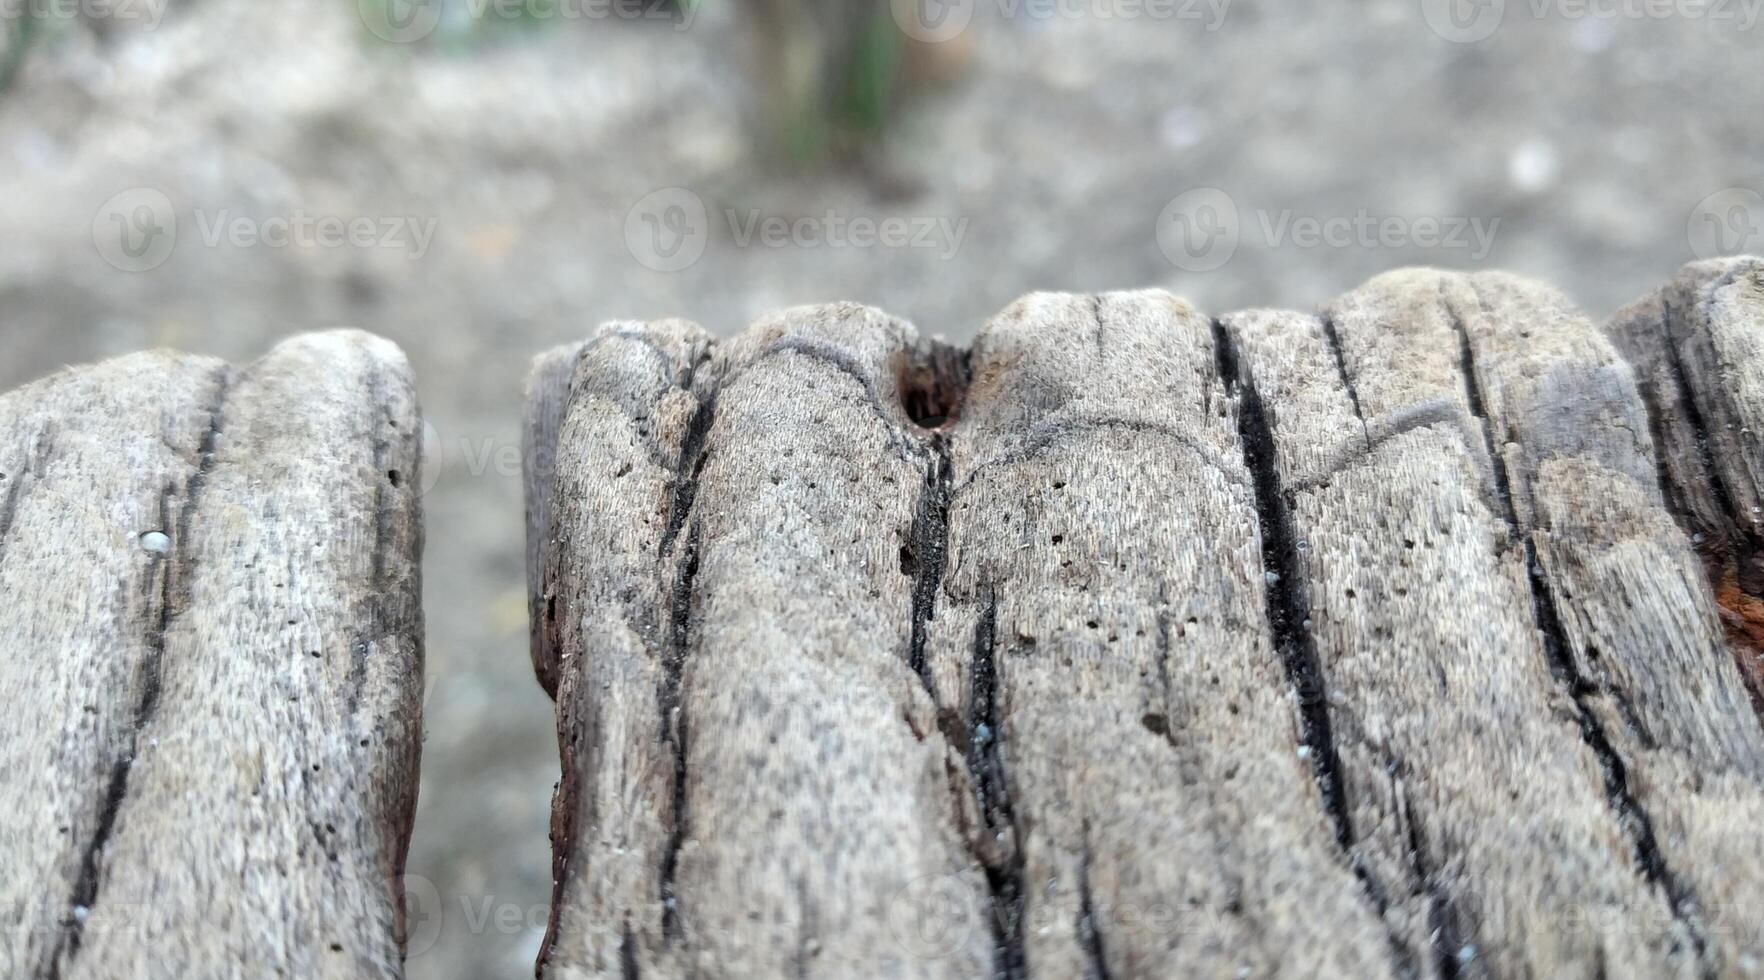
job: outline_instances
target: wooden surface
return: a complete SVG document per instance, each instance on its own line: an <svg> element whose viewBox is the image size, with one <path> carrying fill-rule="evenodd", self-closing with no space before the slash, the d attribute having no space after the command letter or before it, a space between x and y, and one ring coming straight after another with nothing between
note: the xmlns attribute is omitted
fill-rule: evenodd
<svg viewBox="0 0 1764 980"><path fill-rule="evenodd" d="M1748 682L1754 703L1764 708L1764 542L1764 328L1764 261L1752 257L1695 263L1686 267L1674 281L1619 313L1607 330L1634 368L1648 410L1662 488L1669 508L1688 531L1714 582L1725 634Z"/></svg>
<svg viewBox="0 0 1764 980"><path fill-rule="evenodd" d="M0 816L1 977L394 977L402 975L402 869L416 792L422 681L418 416L408 365L394 346L361 333L340 332L295 337L242 371L207 358L150 352L65 372L0 397L0 697L0 771L7 773Z"/></svg>
<svg viewBox="0 0 1764 980"><path fill-rule="evenodd" d="M684 323L614 324L539 361L529 395L529 515L536 667L556 693L564 777L554 805L555 905L539 971L549 977L1749 976L1764 968L1764 741L1743 670L1758 600L1755 506L1764 477L1764 288L1756 261L1696 268L1601 332L1551 290L1507 276L1405 271L1378 278L1315 315L1252 310L1213 321L1165 293L1029 296L997 316L967 351L952 350L875 311L847 304L785 311L726 341Z"/></svg>

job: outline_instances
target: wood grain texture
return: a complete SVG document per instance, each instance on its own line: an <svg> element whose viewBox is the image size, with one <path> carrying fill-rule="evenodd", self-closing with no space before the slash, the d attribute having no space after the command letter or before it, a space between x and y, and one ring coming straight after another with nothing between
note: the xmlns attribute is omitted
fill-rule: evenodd
<svg viewBox="0 0 1764 980"><path fill-rule="evenodd" d="M1595 921L1635 909L1640 931L1619 930L1612 951L1660 976L1683 971L1671 955L1670 915L1632 872L1619 820L1607 801L1595 755L1575 729L1573 704L1551 675L1533 618L1525 568L1512 543L1498 486L1461 369L1461 340L1440 302L1440 277L1421 272L1386 275L1332 305L1323 319L1275 312L1227 317L1247 413L1266 427L1273 476L1265 478L1290 524L1289 566L1280 569L1294 644L1316 649L1320 688L1310 695L1329 719L1345 822L1365 870L1410 925L1404 936L1422 975L1595 976L1608 959L1599 939L1561 926L1578 912Z"/></svg>
<svg viewBox="0 0 1764 980"><path fill-rule="evenodd" d="M558 901L540 965L549 976L968 976L991 971L989 936L977 931L929 966L894 923L913 914L914 888L980 914L985 878L956 831L963 802L951 792L948 772L961 756L939 733L933 704L909 666L915 579L902 564L932 460L896 395L896 364L918 349L911 329L859 306L792 310L716 346L694 326L677 323L605 327L582 352L559 438L553 551L545 601L556 628L559 721L565 771L553 814Z"/></svg>
<svg viewBox="0 0 1764 980"><path fill-rule="evenodd" d="M1506 276L1459 277L1415 270L1379 278L1317 319L1290 314L1248 314L1228 320L1242 345L1247 386L1265 403L1303 557L1303 605L1322 658L1337 731L1355 826L1390 827L1376 801L1408 796L1382 849L1414 861L1436 908L1438 960L1461 953L1458 973L1596 975L1614 962L1647 965L1646 974L1733 969L1756 949L1746 930L1720 929L1749 904L1756 858L1721 828L1756 825L1760 734L1721 647L1718 620L1687 540L1672 522L1659 492L1645 413L1628 367L1590 324L1550 291ZM1390 770L1388 791L1362 782L1377 769ZM1461 774L1460 788L1438 805L1448 772ZM1376 664L1386 648L1408 661ZM1396 730L1366 733L1367 717ZM1483 762L1519 758L1523 768Z"/></svg>
<svg viewBox="0 0 1764 980"><path fill-rule="evenodd" d="M965 353L927 342L881 313L847 305L788 311L726 341L679 323L610 325L578 350L540 359L528 408L535 446L561 403L549 522L529 522L545 561L534 585L536 648L556 679L564 776L554 822L557 892L541 976L1438 977L1746 976L1764 962L1757 921L1764 738L1724 639L1723 616L1686 529L1690 476L1717 470L1704 454L1675 464L1659 408L1615 344L1553 292L1512 277L1411 270L1378 278L1316 316L1259 310L1213 321L1164 293L1029 296L995 318ZM1743 285L1704 315L1724 323L1755 315Z"/></svg>
<svg viewBox="0 0 1764 980"><path fill-rule="evenodd" d="M530 583L542 583L546 580L550 537L555 524L552 493L555 487L557 438L568 403L570 384L583 344L560 345L536 358L525 391L522 437L522 470L525 511L527 577ZM557 684L555 652L549 644L552 637L547 627L549 617L544 601L550 590L539 584L529 590L530 653L536 676L546 692L555 698Z"/></svg>
<svg viewBox="0 0 1764 980"><path fill-rule="evenodd" d="M1266 976L1280 969L1327 977L1400 976L1407 961L1381 916L1385 902L1357 881L1329 817L1302 732L1292 673L1278 651L1267 613L1269 582L1258 534L1257 499L1233 405L1219 374L1211 321L1165 292L1096 295L1035 295L1008 308L982 330L971 356L973 378L959 424L950 432L949 560L932 640L931 674L940 705L966 733L974 785L986 821L976 847L1007 886L1000 898L1015 903L1015 927L999 937L1015 959L1010 973L1052 977Z"/></svg>
<svg viewBox="0 0 1764 980"><path fill-rule="evenodd" d="M165 354L144 354L58 375L0 397L0 489L0 633L8 654L0 663L0 689L9 708L0 713L0 751L8 805L0 806L0 848L8 871L0 880L6 942L0 942L0 976L48 977L65 951L77 906L87 906L96 884L96 846L115 819L110 787L132 758L144 701L156 682L163 651L159 628L170 572L164 556L143 549L139 535L154 529L175 531L227 369L218 361Z"/></svg>
<svg viewBox="0 0 1764 980"><path fill-rule="evenodd" d="M402 866L415 799L420 732L421 654L418 417L408 367L395 347L361 333L340 332L294 338L241 372L207 359L150 353L68 372L0 397L7 506L0 513L0 634L10 655L0 665L0 692L15 706L0 737L12 773L0 819L0 851L8 865L3 910L23 941L0 944L7 977L401 976Z"/></svg>
<svg viewBox="0 0 1764 980"><path fill-rule="evenodd" d="M1764 867L1752 828L1764 826L1764 735L1749 709L1744 680L1724 650L1720 618L1691 544L1666 509L1643 404L1631 369L1592 324L1554 291L1510 276L1481 275L1447 297L1470 345L1471 369L1501 456L1516 527L1524 537L1544 638L1584 713L1582 727L1605 764L1607 785L1627 804L1626 818L1642 873L1663 893L1712 972L1737 974L1764 967L1764 937L1756 927L1764 899Z"/></svg>
<svg viewBox="0 0 1764 980"><path fill-rule="evenodd" d="M1697 546L1714 586L1730 649L1745 675L1755 708L1764 713L1764 371L1764 259L1745 257L1690 264L1670 283L1618 313L1606 330L1635 369L1658 453L1659 480L1668 505Z"/></svg>

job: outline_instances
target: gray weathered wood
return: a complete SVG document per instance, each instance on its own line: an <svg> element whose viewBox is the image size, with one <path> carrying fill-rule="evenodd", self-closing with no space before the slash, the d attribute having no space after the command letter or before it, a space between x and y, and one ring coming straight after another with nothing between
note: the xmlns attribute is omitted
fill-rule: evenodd
<svg viewBox="0 0 1764 980"><path fill-rule="evenodd" d="M1691 539L1634 373L1604 336L1554 293L1516 279L1415 271L1385 275L1316 316L1258 310L1212 322L1165 293L1027 297L993 320L966 353L927 343L879 313L842 305L789 312L722 342L684 324L618 324L537 364L528 417L534 447L562 408L548 498L528 505L542 572L533 580L537 662L556 676L564 775L554 822L557 890L542 976L1744 976L1760 964L1764 742ZM1749 293L1706 303L1708 319L1745 323Z"/></svg>
<svg viewBox="0 0 1764 980"><path fill-rule="evenodd" d="M0 751L8 777L0 814L0 907L8 933L0 948L0 974L21 977L401 976L402 870L416 790L421 681L417 412L407 364L394 346L360 333L341 332L294 338L240 372L209 359L149 353L65 372L0 397L0 637L9 656L0 661Z"/></svg>
<svg viewBox="0 0 1764 980"><path fill-rule="evenodd" d="M1333 305L1327 322L1294 314L1244 314L1227 319L1252 439L1263 445L1264 540L1275 540L1285 642L1316 662L1316 686L1306 694L1331 739L1313 750L1331 761L1342 823L1369 876L1406 924L1403 945L1419 975L1593 975L1599 944L1553 925L1577 908L1604 915L1647 906L1647 888L1621 868L1627 860L1616 815L1607 806L1595 759L1579 738L1538 643L1523 566L1505 554L1509 538L1480 430L1459 372L1459 338L1438 308L1438 284L1431 276L1400 274L1379 279ZM1663 937L1643 933L1620 951L1666 972ZM1641 921L1654 930L1664 915ZM1511 909L1498 923L1481 921Z"/></svg>
<svg viewBox="0 0 1764 980"><path fill-rule="evenodd" d="M1628 368L1592 327L1550 292L1504 276L1459 277L1421 271L1385 275L1317 317L1250 313L1227 320L1239 344L1245 390L1270 428L1277 480L1292 523L1294 608L1318 654L1352 822L1380 876L1433 905L1437 958L1460 958L1459 973L1595 975L1619 960L1652 975L1735 968L1757 940L1721 938L1710 913L1735 914L1754 887L1756 860L1719 829L1723 821L1749 822L1757 802L1761 736L1721 646L1716 616L1687 541L1663 508L1643 411Z"/></svg>
<svg viewBox="0 0 1764 980"><path fill-rule="evenodd" d="M1312 976L1371 978L1402 973L1377 899L1357 882L1325 809L1302 739L1292 684L1266 618L1268 581L1257 535L1257 500L1232 405L1217 370L1211 321L1169 294L1150 292L1097 296L1037 295L1008 308L982 331L972 353L973 384L950 437L949 562L934 620L931 675L939 704L963 732L983 817L983 850L1019 920L1000 936L1010 968L1048 977L1260 976L1301 961Z"/></svg>
<svg viewBox="0 0 1764 980"><path fill-rule="evenodd" d="M990 971L990 937L974 930L929 965L894 936L919 887L978 918L985 878L958 833L965 801L951 792L949 771L961 756L940 734L933 704L908 665L915 580L902 567L932 456L899 405L893 369L917 344L909 328L858 306L787 312L722 345L685 323L606 327L582 352L558 441L555 518L544 601L557 655L557 700L566 769L553 814L559 901L541 965L552 976L967 976Z"/></svg>
<svg viewBox="0 0 1764 980"><path fill-rule="evenodd" d="M1748 257L1690 264L1669 284L1618 313L1607 330L1636 371L1657 446L1661 486L1671 509L1693 536L1713 581L1730 648L1745 673L1755 705L1764 712L1764 365L1764 260Z"/></svg>
<svg viewBox="0 0 1764 980"><path fill-rule="evenodd" d="M529 583L541 583L547 575L548 542L554 523L552 495L555 481L555 457L558 434L568 402L571 378L583 345L573 344L554 348L535 359L525 396L525 414L522 432L522 469L525 512L527 574ZM529 589L529 619L531 624L530 654L537 678L547 693L556 697L555 653L549 646L551 635L541 624L547 623L547 612L542 601L548 590L539 586Z"/></svg>
<svg viewBox="0 0 1764 980"><path fill-rule="evenodd" d="M1764 969L1764 859L1749 828L1764 826L1764 735L1750 709L1743 677L1725 652L1717 607L1688 538L1667 509L1635 374L1594 326L1552 290L1509 276L1489 274L1464 281L1446 297L1470 343L1469 367L1501 456L1516 529L1526 542L1543 636L1583 712L1581 723L1605 763L1607 787L1624 813L1642 875L1664 896L1710 972L1739 975Z"/></svg>

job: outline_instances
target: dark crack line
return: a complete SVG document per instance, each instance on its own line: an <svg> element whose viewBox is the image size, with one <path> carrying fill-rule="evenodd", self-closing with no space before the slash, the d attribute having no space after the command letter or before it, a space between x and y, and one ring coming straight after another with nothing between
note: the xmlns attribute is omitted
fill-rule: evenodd
<svg viewBox="0 0 1764 980"><path fill-rule="evenodd" d="M931 438L932 460L924 475L924 483L916 508L912 531L912 567L914 579L908 664L936 703L936 693L926 654L930 623L934 620L937 596L947 565L949 518L953 479L953 463L949 447L942 436L936 435Z"/></svg>
<svg viewBox="0 0 1764 980"><path fill-rule="evenodd" d="M185 611L189 602L188 588L195 559L190 553L190 529L215 459L222 428L222 414L231 383L229 371L223 368L214 378L215 390L208 412L209 423L199 447L196 467L185 486L170 553L152 563L160 591L156 610L150 609L145 636L146 651L141 666L141 690L125 746L113 763L97 825L82 854L79 875L68 903L69 914L49 964L49 977L59 978L66 963L71 963L81 950L85 917L98 901L102 882L100 862L128 793L129 782L142 734L157 714L161 693L166 637L171 621ZM161 493L159 506L162 526L170 526L173 488Z"/></svg>
<svg viewBox="0 0 1764 980"><path fill-rule="evenodd" d="M1027 894L1024 882L1023 837L1017 825L1007 772L1000 750L1002 713L999 696L996 654L997 599L990 585L981 590L981 614L975 630L969 711L967 758L986 834L997 839L1008 832L1013 845L1000 861L982 861L992 906L990 921L995 950L995 980L1026 980L1028 972L1023 932Z"/></svg>
<svg viewBox="0 0 1764 980"><path fill-rule="evenodd" d="M1708 942L1693 914L1696 899L1669 868L1659 848L1651 817L1630 789L1626 765L1587 700L1601 689L1582 674L1572 655L1572 644L1545 576L1530 532L1520 525L1504 460L1496 454L1494 423L1485 412L1481 381L1468 328L1455 306L1442 296L1441 302L1461 341L1463 378L1472 412L1481 420L1497 484L1510 522L1510 534L1522 545L1525 577L1530 587L1533 616L1551 672L1566 687L1576 707L1577 720L1583 740L1598 759L1603 776L1608 803L1631 838L1636 860L1643 877L1664 894L1674 919L1686 932L1707 976L1714 976L1707 960Z"/></svg>
<svg viewBox="0 0 1764 980"><path fill-rule="evenodd" d="M10 484L7 488L3 499L0 499L0 557L4 556L6 543L19 505L23 495L23 487L33 479L25 472L12 474Z"/></svg>
<svg viewBox="0 0 1764 980"><path fill-rule="evenodd" d="M1328 710L1326 682L1314 635L1308 627L1311 614L1291 511L1279 477L1272 420L1252 380L1242 376L1235 342L1220 320L1213 321L1216 368L1229 393L1239 398L1237 421L1245 465L1252 478L1265 577L1265 603L1273 641L1299 705L1300 740L1310 758L1312 773L1334 833L1335 844L1382 921L1390 904L1383 888L1356 857L1357 838ZM1387 923L1387 939L1399 974L1410 977L1417 973L1410 949Z"/></svg>
<svg viewBox="0 0 1764 980"><path fill-rule="evenodd" d="M1696 533L1698 522L1672 474L1668 458L1666 429L1658 362L1646 365L1646 373L1640 356L1631 349L1638 341L1629 338L1616 345L1622 361L1631 368L1638 396L1646 416L1651 447L1649 454L1654 465L1656 478L1663 503L1687 537ZM1668 319L1670 315L1669 307L1663 296L1661 302L1660 334L1662 358L1666 356L1665 348L1670 344Z"/></svg>
<svg viewBox="0 0 1764 980"><path fill-rule="evenodd" d="M687 723L683 704L685 663L690 649L692 604L701 540L700 525L692 522L682 552L675 559L663 646L658 653L662 673L657 689L658 736L673 754L671 827L658 862L658 896L661 903L664 940L670 944L682 935L675 884L679 856L687 831ZM662 557L672 554L693 513L699 480L709 455L708 438L715 421L722 379L713 377L698 400L675 459L667 523L657 551ZM537 966L541 974L549 960L558 934L560 898L570 872L577 819L572 804L559 821L558 807L553 810L553 907ZM604 339L633 341L672 367L674 360L647 338L620 330L600 336L584 347L578 358ZM693 393L699 370L713 358L708 347L674 374L677 388ZM626 923L627 936L621 953L628 976L635 977L636 961ZM553 586L548 598L547 627L555 629L556 603L568 601ZM559 786L560 800L572 800L572 761L566 758L564 782ZM554 584L563 573L548 564L548 580ZM569 553L563 542L553 546L553 554ZM559 677L559 694L565 681Z"/></svg>
<svg viewBox="0 0 1764 980"><path fill-rule="evenodd" d="M714 386L700 399L683 437L673 482L673 493L668 522L660 544L660 554L665 556L671 552L678 537L690 516L697 492L700 477L709 456L708 435L714 423L719 396L718 387Z"/></svg>
<svg viewBox="0 0 1764 980"><path fill-rule="evenodd" d="M1172 717L1169 663L1172 644L1171 628L1173 615L1168 607L1168 597L1160 584L1159 609L1156 622L1155 663L1161 697L1161 734L1174 749L1178 745L1174 735L1175 721Z"/></svg>
<svg viewBox="0 0 1764 980"><path fill-rule="evenodd" d="M1668 511L1688 537L1697 532L1696 521L1690 507L1681 495L1677 482L1672 477L1668 460L1666 430L1659 402L1661 395L1654 380L1645 381L1638 376L1637 391L1646 413L1652 448L1651 455L1662 500Z"/></svg>
<svg viewBox="0 0 1764 980"><path fill-rule="evenodd" d="M1504 458L1500 453L1493 420L1484 402L1481 383L1476 368L1472 341L1467 327L1450 301L1443 294L1443 283L1440 302L1460 340L1460 368L1469 410L1482 429L1483 443L1500 507L1508 524L1507 547L1524 538L1516 504ZM1534 596L1536 591L1536 577L1528 573L1536 566L1530 543L1526 541L1528 579L1533 582Z"/></svg>
<svg viewBox="0 0 1764 980"><path fill-rule="evenodd" d="M1080 905L1076 927L1079 944L1084 953L1085 961L1085 980L1112 980L1107 964L1102 932L1098 924L1090 883L1090 868L1092 861L1088 838L1088 826L1084 830L1085 841L1079 869L1078 882Z"/></svg>
<svg viewBox="0 0 1764 980"><path fill-rule="evenodd" d="M684 550L679 558L672 596L669 648L663 663L663 674L658 695L663 740L670 744L673 752L672 827L660 861L659 888L663 911L662 921L664 937L671 943L681 936L675 880L679 855L689 827L688 794L688 725L684 702L684 672L693 639L691 626L695 581L699 569L700 529L696 522L688 533Z"/></svg>
<svg viewBox="0 0 1764 980"><path fill-rule="evenodd" d="M641 976L634 940L634 936L628 921L623 926L621 943L619 948L621 980L640 980Z"/></svg>
<svg viewBox="0 0 1764 980"><path fill-rule="evenodd" d="M654 340L634 329L605 330L576 349L570 369L560 373L561 387L550 411L533 420L536 424L522 427L523 480L528 489L526 519L529 561L536 570L528 603L532 624L531 650L540 685L555 702L560 681L557 676L559 597L557 586L563 563L558 556L569 554L574 546L557 525L560 514L557 492L559 442L571 418L576 393L575 374L592 350L616 340L633 345L658 363L667 379L658 380L652 400L659 403L671 390L691 391L696 372L713 358L714 342L702 344L690 361L680 364ZM619 415L637 432L646 460L657 469L674 471L674 480L679 481L684 453L670 459L648 416L630 412L627 405L618 406ZM671 539L661 547L663 554L671 544ZM698 420L696 412L688 427ZM415 457L420 470L420 452ZM676 497L681 486L674 484ZM709 416L701 421L708 426Z"/></svg>
<svg viewBox="0 0 1764 980"><path fill-rule="evenodd" d="M1313 635L1306 627L1310 614L1294 527L1280 486L1273 433L1266 409L1253 383L1241 377L1233 342L1220 323L1214 321L1222 377L1241 402L1237 417L1246 468L1252 476L1266 580L1265 598L1272 635L1300 704L1302 743L1308 747L1314 775L1335 828L1337 842L1345 852L1352 849L1356 837L1338 775L1339 762L1332 737L1322 667Z"/></svg>
<svg viewBox="0 0 1764 980"><path fill-rule="evenodd" d="M1764 583L1756 580L1759 576L1748 557L1764 551L1764 542L1742 517L1731 489L1711 449L1708 424L1697 399L1698 389L1690 383L1690 375L1674 330L1674 309L1662 299L1662 318L1664 351L1685 408L1685 420L1690 425L1702 464L1718 506L1729 524L1728 533L1736 571L1743 589L1752 595L1764 595Z"/></svg>
<svg viewBox="0 0 1764 980"><path fill-rule="evenodd" d="M213 467L222 433L223 409L234 382L229 369L224 369L218 378L214 401L211 407L209 428L205 433L198 451L198 466L188 483L182 508L179 514L173 552L174 562L172 566L178 578L178 589L174 594L180 604L174 609L169 599L161 614L168 619L180 615L186 610L190 597L187 590L195 560L187 551L191 526Z"/></svg>
<svg viewBox="0 0 1764 980"><path fill-rule="evenodd" d="M1461 952L1473 946L1460 932L1457 917L1453 915L1450 898L1438 883L1434 866L1427 853L1423 837L1407 798L1397 800L1402 821L1407 830L1406 838L1411 878L1420 888L1427 901L1429 935L1437 974L1443 980L1457 980L1460 974Z"/></svg>
<svg viewBox="0 0 1764 980"><path fill-rule="evenodd" d="M1339 379L1349 397L1355 416L1360 422L1369 450L1373 444L1357 389L1353 382L1347 366L1344 352L1335 321L1332 316L1325 315L1320 319L1325 338L1332 353Z"/></svg>

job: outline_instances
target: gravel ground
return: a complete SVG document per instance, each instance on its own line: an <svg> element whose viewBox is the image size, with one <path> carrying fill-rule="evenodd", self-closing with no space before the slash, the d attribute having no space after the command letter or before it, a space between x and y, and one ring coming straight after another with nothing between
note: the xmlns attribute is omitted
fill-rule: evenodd
<svg viewBox="0 0 1764 980"><path fill-rule="evenodd" d="M426 576L429 660L424 783L409 870L417 927L408 972L417 979L527 976L542 929L549 875L546 815L557 766L549 705L527 667L517 420L527 358L611 318L685 316L726 334L772 307L841 298L871 302L957 341L1024 291L1167 287L1214 311L1261 305L1311 307L1386 269L1407 264L1507 268L1553 281L1602 317L1701 253L1764 250L1764 72L1755 0L1718 4L1510 0L1487 38L1470 41L1427 0L1342 5L1064 0L1038 19L1036 0L981 0L960 44L971 45L966 71L901 118L879 168L789 175L764 166L749 137L756 114L738 5L711 0L692 26L579 18L489 31L448 22L423 44L386 44L368 31L353 0L172 0L157 23L52 24L0 104L0 389L73 363L161 344L248 360L289 331L352 324L395 338L413 358L431 425ZM317 237L320 218L367 219L359 244L280 243L278 216ZM902 233L903 241L863 241L865 222ZM176 237L143 234L175 217Z"/></svg>

